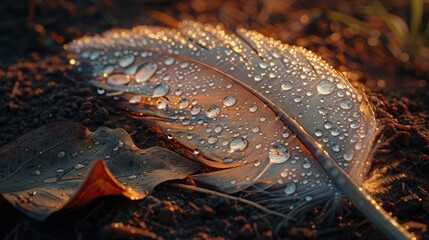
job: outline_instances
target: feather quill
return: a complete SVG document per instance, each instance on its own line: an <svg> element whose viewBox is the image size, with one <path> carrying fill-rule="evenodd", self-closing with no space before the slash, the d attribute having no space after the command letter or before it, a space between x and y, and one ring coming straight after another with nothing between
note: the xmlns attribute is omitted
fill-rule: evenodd
<svg viewBox="0 0 429 240"><path fill-rule="evenodd" d="M298 210L345 195L390 238L407 239L413 237L385 212L378 205L362 188L369 165L377 131L377 126L373 111L363 92L357 90L339 73L317 55L301 47L287 45L253 31L238 29L235 34L227 32L221 27L184 20L177 29L148 26L141 26L128 30L113 30L97 36L78 39L65 46L83 67L87 64L91 65L92 84L120 97L116 104L144 119L164 134L180 142L193 153L193 158L209 166L222 169L214 172L195 175L196 180L207 183L227 193L237 192L253 186L263 190L269 188L282 194L282 199L289 204L286 208Z"/></svg>

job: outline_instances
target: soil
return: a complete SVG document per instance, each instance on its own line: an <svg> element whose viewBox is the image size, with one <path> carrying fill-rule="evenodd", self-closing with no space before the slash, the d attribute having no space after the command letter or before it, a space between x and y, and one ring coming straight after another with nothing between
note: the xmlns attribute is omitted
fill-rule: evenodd
<svg viewBox="0 0 429 240"><path fill-rule="evenodd" d="M362 16L359 11L368 2L364 1L336 1L331 4L318 1L283 2L266 0L214 1L128 0L124 1L106 0L74 1L61 0L31 1L2 0L0 7L0 146L25 133L54 121L73 121L94 129L100 126L121 127L131 134L137 145L141 148L160 146L172 148L168 140L151 132L143 122L133 119L110 103L110 98L97 95L95 90L68 64L62 45L86 34L100 33L114 27L128 28L138 25L164 25L170 22L169 16L176 20L193 19L204 22L221 23L230 29L240 26L257 30L266 35L274 37L286 43L300 45L312 50L330 62L334 67L343 72L355 83L362 83L367 88L379 121L384 122L383 142L374 155L373 169L398 163L394 168L388 169L386 175L392 176L402 173L407 175L388 183L391 191L376 195L386 209L394 214L401 223L408 222L412 230L424 239L429 239L427 228L429 221L429 62L421 58L396 58L389 52L383 33L378 45L368 40L368 36L357 33L349 26L329 20L325 13L315 17L305 14L309 9L336 10L386 30L378 20ZM0 200L0 235L5 239L91 239L95 238L116 239L306 239L383 239L382 235L345 199L332 221L320 221L323 206L318 207L289 225L279 226L280 219L273 216L268 216L245 204L213 196L178 189L167 183L157 187L150 197L140 201L132 201L119 197L105 197L80 208L60 211L41 223L24 216L3 199ZM397 1L396 5L388 6L389 10L407 20L407 10Z"/></svg>

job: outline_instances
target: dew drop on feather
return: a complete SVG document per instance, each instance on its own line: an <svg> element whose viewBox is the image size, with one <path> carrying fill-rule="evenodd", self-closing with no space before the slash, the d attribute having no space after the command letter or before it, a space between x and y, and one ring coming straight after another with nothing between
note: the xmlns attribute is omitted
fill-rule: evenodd
<svg viewBox="0 0 429 240"><path fill-rule="evenodd" d="M328 95L332 93L335 89L335 84L331 82L326 80L323 80L319 82L316 87L318 92L319 93L323 95Z"/></svg>
<svg viewBox="0 0 429 240"><path fill-rule="evenodd" d="M149 63L145 63L140 66L134 76L137 83L142 83L146 82L154 75L158 68L158 65L155 63L147 62Z"/></svg>

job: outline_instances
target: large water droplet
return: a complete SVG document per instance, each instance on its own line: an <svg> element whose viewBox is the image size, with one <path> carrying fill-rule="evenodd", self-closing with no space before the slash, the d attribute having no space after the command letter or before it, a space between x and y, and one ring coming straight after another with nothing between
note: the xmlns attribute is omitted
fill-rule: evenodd
<svg viewBox="0 0 429 240"><path fill-rule="evenodd" d="M251 105L253 106L249 107L249 111L252 112L252 113L257 111L258 107L255 105Z"/></svg>
<svg viewBox="0 0 429 240"><path fill-rule="evenodd" d="M246 148L248 144L247 140L241 137L236 137L232 139L229 144L230 150L230 152L237 152L242 151Z"/></svg>
<svg viewBox="0 0 429 240"><path fill-rule="evenodd" d="M109 76L107 80L107 82L109 85L118 86L122 86L128 84L131 80L130 76L125 74L114 74L110 76Z"/></svg>
<svg viewBox="0 0 429 240"><path fill-rule="evenodd" d="M215 136L212 136L212 135L208 137L207 142L210 144L215 144L218 140L219 139Z"/></svg>
<svg viewBox="0 0 429 240"><path fill-rule="evenodd" d="M169 105L170 104L169 99L165 97L162 97L158 99L156 103L156 108L161 110L162 109L166 109Z"/></svg>
<svg viewBox="0 0 429 240"><path fill-rule="evenodd" d="M164 62L164 64L168 66L172 65L175 61L176 60L172 57L168 57Z"/></svg>
<svg viewBox="0 0 429 240"><path fill-rule="evenodd" d="M168 93L169 89L169 86L165 84L158 84L154 89L152 95L154 97L160 97L164 96Z"/></svg>
<svg viewBox="0 0 429 240"><path fill-rule="evenodd" d="M351 161L354 157L354 151L351 150L347 152L343 155L344 160L349 161Z"/></svg>
<svg viewBox="0 0 429 240"><path fill-rule="evenodd" d="M218 125L214 128L214 130L216 133L220 133L223 129L222 126Z"/></svg>
<svg viewBox="0 0 429 240"><path fill-rule="evenodd" d="M340 106L340 107L347 110L353 107L353 101L349 99L343 99L342 101L341 99Z"/></svg>
<svg viewBox="0 0 429 240"><path fill-rule="evenodd" d="M226 157L223 159L223 163L227 164L233 162L233 159L230 157Z"/></svg>
<svg viewBox="0 0 429 240"><path fill-rule="evenodd" d="M296 191L297 187L295 183L288 183L285 185L284 192L285 194L290 195L294 194Z"/></svg>
<svg viewBox="0 0 429 240"><path fill-rule="evenodd" d="M260 62L259 66L261 67L259 68L266 69L269 67L269 64L266 62Z"/></svg>
<svg viewBox="0 0 429 240"><path fill-rule="evenodd" d="M154 63L148 62L150 63L145 63L141 65L135 74L135 80L138 82L147 82L155 73L158 67L159 66L155 63Z"/></svg>
<svg viewBox="0 0 429 240"><path fill-rule="evenodd" d="M310 167L312 166L311 162L306 162L303 164L303 168L306 169L312 168Z"/></svg>
<svg viewBox="0 0 429 240"><path fill-rule="evenodd" d="M270 148L269 153L269 159L271 163L282 163L286 161L290 158L290 151L283 145L279 144L275 144Z"/></svg>
<svg viewBox="0 0 429 240"><path fill-rule="evenodd" d="M333 127L333 122L329 121L327 121L324 123L324 127L329 130L330 129Z"/></svg>
<svg viewBox="0 0 429 240"><path fill-rule="evenodd" d="M224 98L223 103L224 105L228 107L233 106L236 102L237 101L235 97L231 96L228 96Z"/></svg>
<svg viewBox="0 0 429 240"><path fill-rule="evenodd" d="M351 122L350 125L351 128L354 129L358 128L360 125L359 121L355 120Z"/></svg>
<svg viewBox="0 0 429 240"><path fill-rule="evenodd" d="M331 82L326 80L321 80L317 85L317 90L320 94L324 95L328 95L332 93L335 89L335 84Z"/></svg>
<svg viewBox="0 0 429 240"><path fill-rule="evenodd" d="M328 111L325 107L322 107L318 108L318 113L323 116L327 114L328 112Z"/></svg>
<svg viewBox="0 0 429 240"><path fill-rule="evenodd" d="M126 55L121 58L120 58L118 62L119 66L124 68L129 66L134 62L135 58L133 55Z"/></svg>
<svg viewBox="0 0 429 240"><path fill-rule="evenodd" d="M320 129L316 129L315 131L315 135L318 137L320 137L324 134L323 133Z"/></svg>
<svg viewBox="0 0 429 240"><path fill-rule="evenodd" d="M337 128L335 128L331 130L331 135L334 136L338 136L340 134L340 130Z"/></svg>
<svg viewBox="0 0 429 240"><path fill-rule="evenodd" d="M294 102L299 103L302 101L303 97L301 96L296 96L293 98Z"/></svg>
<svg viewBox="0 0 429 240"><path fill-rule="evenodd" d="M183 109L189 106L190 102L188 99L180 99L179 102L179 109Z"/></svg>
<svg viewBox="0 0 429 240"><path fill-rule="evenodd" d="M219 115L220 111L220 108L218 106L214 105L211 106L207 109L205 113L207 117L212 118L214 118Z"/></svg>
<svg viewBox="0 0 429 240"><path fill-rule="evenodd" d="M340 145L338 143L334 143L336 144L333 144L332 148L334 152L339 152L340 150Z"/></svg>
<svg viewBox="0 0 429 240"><path fill-rule="evenodd" d="M282 90L288 91L289 90L293 89L293 86L291 82L289 81L284 82L281 86Z"/></svg>
<svg viewBox="0 0 429 240"><path fill-rule="evenodd" d="M190 112L192 116L193 115L194 116L199 114L201 111L201 107L197 105L196 105L192 107Z"/></svg>

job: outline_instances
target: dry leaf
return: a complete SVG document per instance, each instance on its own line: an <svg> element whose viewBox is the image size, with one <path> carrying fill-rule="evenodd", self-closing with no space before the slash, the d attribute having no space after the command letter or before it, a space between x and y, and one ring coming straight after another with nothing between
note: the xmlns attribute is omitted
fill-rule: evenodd
<svg viewBox="0 0 429 240"><path fill-rule="evenodd" d="M50 214L65 207L76 207L87 203L95 198L108 195L122 195L131 199L142 199L157 185L165 181L184 178L201 168L199 164L192 162L166 149L155 147L143 150L136 147L131 138L123 129L111 129L104 127L99 127L96 131L92 132L80 125L73 123L53 123L28 133L14 141L0 148L0 191L5 198L17 208L27 215L38 220L45 220Z"/></svg>

